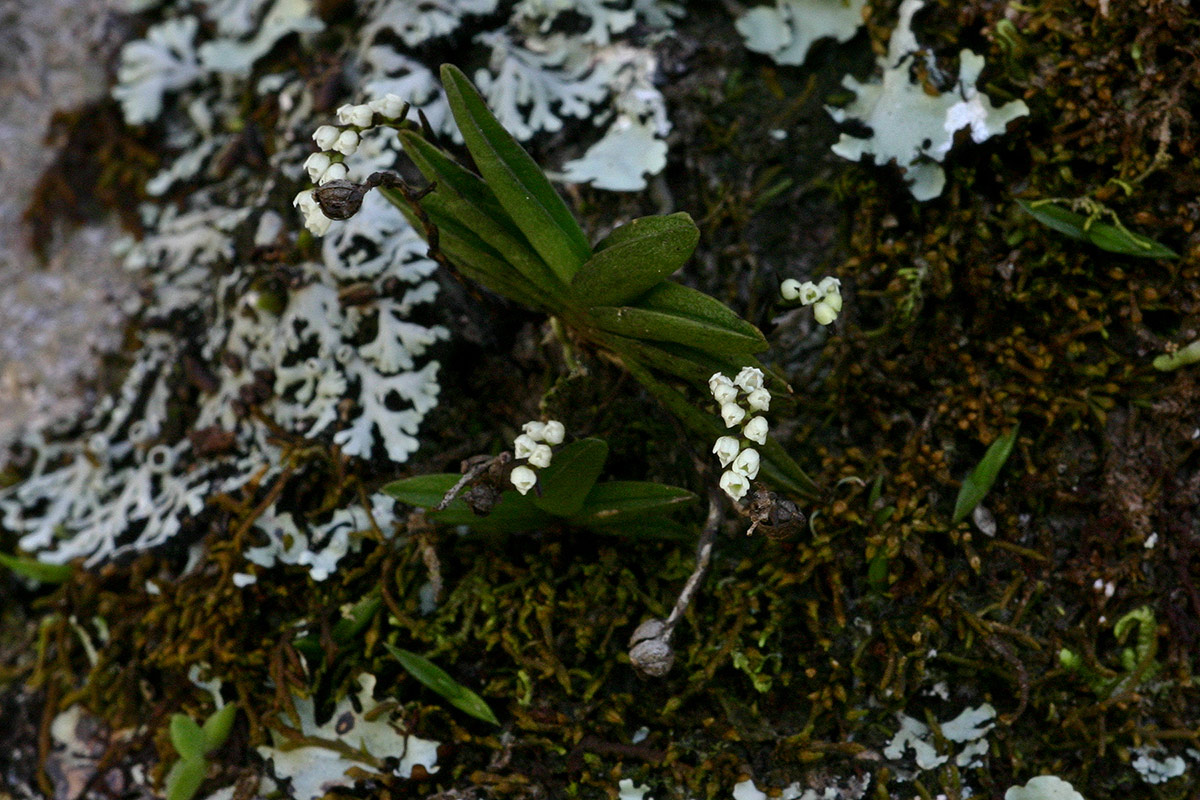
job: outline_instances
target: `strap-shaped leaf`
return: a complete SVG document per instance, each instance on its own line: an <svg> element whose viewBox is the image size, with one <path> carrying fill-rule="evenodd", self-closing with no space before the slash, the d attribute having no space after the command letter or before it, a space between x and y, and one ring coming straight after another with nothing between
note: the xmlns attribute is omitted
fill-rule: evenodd
<svg viewBox="0 0 1200 800"><path fill-rule="evenodd" d="M572 290L575 297L588 306L615 306L624 304L653 287L681 267L691 255L699 239L699 230L688 213L681 213L637 219L619 228L598 246L598 250L577 272L572 282Z"/></svg>
<svg viewBox="0 0 1200 800"><path fill-rule="evenodd" d="M1104 250L1132 256L1162 259L1178 259L1178 254L1153 239L1136 234L1121 227L1094 220L1089 224L1088 218L1051 202L1029 202L1018 198L1017 205L1044 225L1073 239L1089 241Z"/></svg>
<svg viewBox="0 0 1200 800"><path fill-rule="evenodd" d="M445 525L465 525L478 532L489 533L512 533L540 528L552 523L554 518L533 504L533 494L522 496L514 490L504 492L501 500L487 516L479 516L470 510L461 498L456 498L445 511L429 513L429 519ZM418 507L431 508L437 505L452 486L462 477L457 474L443 473L416 476L391 483L383 487L382 491L400 501Z"/></svg>
<svg viewBox="0 0 1200 800"><path fill-rule="evenodd" d="M678 391L654 377L650 371L633 359L627 359L625 363L627 368L636 379L686 425L709 442L729 433L716 415L701 412ZM774 439L768 436L766 445L759 448L761 458L760 475L767 481L781 488L809 498L818 498L822 494L817 486Z"/></svg>
<svg viewBox="0 0 1200 800"><path fill-rule="evenodd" d="M984 498L990 490L1003 466L1007 460L1016 441L1020 426L1018 424L1009 432L1000 436L990 445L982 459L964 480L957 497L951 523L956 524L966 518Z"/></svg>
<svg viewBox="0 0 1200 800"><path fill-rule="evenodd" d="M406 671L427 687L443 697L455 707L476 718L500 726L499 722L485 701L476 693L456 681L446 672L421 655L395 647L385 641L384 646L400 663Z"/></svg>
<svg viewBox="0 0 1200 800"><path fill-rule="evenodd" d="M425 209L431 221L438 229L439 248L463 274L496 293L534 309L550 311L542 297L535 293L532 286L518 273L516 269L474 233L456 220L436 209ZM395 189L381 189L385 196L399 208L411 225L418 230L422 231L422 223Z"/></svg>
<svg viewBox="0 0 1200 800"><path fill-rule="evenodd" d="M627 481L614 481L596 484L588 495L579 512L571 518L570 523L585 526L606 525L643 520L650 516L665 514L677 508L694 502L697 498L695 494L683 488L647 482Z"/></svg>
<svg viewBox="0 0 1200 800"><path fill-rule="evenodd" d="M662 311L630 306L603 306L589 309L589 315L596 326L603 330L634 338L691 345L710 353L723 354L754 353L766 349L767 345L762 335L752 328L757 336L750 335L741 330L734 330L721 324L672 311Z"/></svg>
<svg viewBox="0 0 1200 800"><path fill-rule="evenodd" d="M52 564L38 561L32 558L11 555L0 553L0 565L8 568L18 575L43 583L62 583L70 578L72 570L70 564Z"/></svg>
<svg viewBox="0 0 1200 800"><path fill-rule="evenodd" d="M733 376L746 366L761 366L755 357L746 354L716 355L685 345L669 342L650 342L609 334L609 347L623 354L628 353L642 363L660 371L683 379L699 387L704 387L712 375L717 372Z"/></svg>
<svg viewBox="0 0 1200 800"><path fill-rule="evenodd" d="M601 439L589 438L571 443L555 454L551 465L539 471L540 498L531 493L532 503L545 512L561 517L571 517L579 512L598 478L608 454L607 444Z"/></svg>
<svg viewBox="0 0 1200 800"><path fill-rule="evenodd" d="M459 69L449 64L441 66L441 75L451 110L472 156L481 173L510 217L522 231L538 253L564 283L569 283L578 268L591 254L586 238L566 205L534 161L488 109L482 97Z"/></svg>
<svg viewBox="0 0 1200 800"><path fill-rule="evenodd" d="M442 216L454 219L473 232L542 292L562 294L563 284L535 251L520 230L506 214L492 192L482 180L448 158L434 146L415 133L408 131L399 134L405 151L428 180L437 184L435 190L421 201L427 211L442 211Z"/></svg>
<svg viewBox="0 0 1200 800"><path fill-rule="evenodd" d="M630 519L610 524L594 524L587 526L591 532L602 535L619 537L628 539L683 541L694 540L696 536L695 531L670 518L659 516L643 519Z"/></svg>
<svg viewBox="0 0 1200 800"><path fill-rule="evenodd" d="M641 308L677 314L709 322L758 341L762 344L756 352L766 349L767 343L758 328L743 319L721 302L707 294L671 281L664 281L637 299L636 305ZM694 342L689 342L694 346L699 346Z"/></svg>

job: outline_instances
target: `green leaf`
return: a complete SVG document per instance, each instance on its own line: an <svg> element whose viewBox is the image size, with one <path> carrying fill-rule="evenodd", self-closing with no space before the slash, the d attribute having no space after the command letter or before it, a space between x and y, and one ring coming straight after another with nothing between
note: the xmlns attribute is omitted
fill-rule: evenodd
<svg viewBox="0 0 1200 800"><path fill-rule="evenodd" d="M571 443L555 454L551 465L539 471L539 482L542 492L541 496L528 495L537 507L550 514L561 517L570 517L580 512L602 469L608 453L608 446L602 439L588 438Z"/></svg>
<svg viewBox="0 0 1200 800"><path fill-rule="evenodd" d="M674 313L627 306L602 306L590 308L588 312L593 323L602 330L628 337L654 341L663 341L694 346L706 352L720 355L754 353L766 349L766 343L761 335L752 336L703 320Z"/></svg>
<svg viewBox="0 0 1200 800"><path fill-rule="evenodd" d="M561 296L565 286L538 255L521 231L506 214L495 196L485 182L448 158L434 146L414 132L407 131L400 134L402 146L427 179L437 184L435 190L420 201L428 213L440 212L441 216L454 220L478 236L528 281L542 291Z"/></svg>
<svg viewBox="0 0 1200 800"><path fill-rule="evenodd" d="M637 219L619 228L598 246L598 250L577 272L572 282L572 293L587 306L612 306L623 305L653 287L682 266L692 254L699 239L699 231L689 214L681 213Z"/></svg>
<svg viewBox="0 0 1200 800"><path fill-rule="evenodd" d="M1171 371L1200 361L1200 340L1196 340L1183 347L1171 353L1156 356L1152 363L1155 369L1162 371Z"/></svg>
<svg viewBox="0 0 1200 800"><path fill-rule="evenodd" d="M220 748L228 738L235 720L237 711L236 704L231 703L224 706L209 717L205 722L201 730L204 738L204 753L210 753Z"/></svg>
<svg viewBox="0 0 1200 800"><path fill-rule="evenodd" d="M57 584L65 582L70 578L72 570L70 565L51 564L38 561L32 558L8 555L0 552L0 565L5 566L18 575L43 583Z"/></svg>
<svg viewBox="0 0 1200 800"><path fill-rule="evenodd" d="M614 481L595 485L589 493L581 508L570 520L574 524L585 526L604 525L644 520L648 516L665 514L680 506L692 503L698 498L695 494L683 488L647 482L623 481Z"/></svg>
<svg viewBox="0 0 1200 800"><path fill-rule="evenodd" d="M662 516L643 519L630 519L619 522L603 524L594 524L586 526L591 532L601 535L619 537L625 539L635 539L661 541L690 541L696 538L695 531L674 520Z"/></svg>
<svg viewBox="0 0 1200 800"><path fill-rule="evenodd" d="M413 677L448 701L455 707L471 716L498 726L500 723L485 701L477 694L454 680L451 676L424 657L410 651L404 650L385 642L385 647Z"/></svg>
<svg viewBox="0 0 1200 800"><path fill-rule="evenodd" d="M430 221L438 228L439 248L463 274L497 294L535 309L550 312L551 310L526 279L508 262L473 231L463 225L456 219L446 215L438 208L426 208ZM393 189L385 188L380 190L401 211L412 226L423 234L422 224L400 193Z"/></svg>
<svg viewBox="0 0 1200 800"><path fill-rule="evenodd" d="M173 745L183 760L202 759L206 751L206 740L204 732L198 724L188 716L184 714L177 713L172 715L169 725L169 733Z"/></svg>
<svg viewBox="0 0 1200 800"><path fill-rule="evenodd" d="M348 616L344 616L335 623L331 630L331 637L336 644L343 645L350 643L358 634L368 626L382 605L382 598L376 589L363 598L351 608Z"/></svg>
<svg viewBox="0 0 1200 800"><path fill-rule="evenodd" d="M190 800L198 791L206 776L208 765L204 758L188 759L184 758L174 764L168 774L165 782L166 800Z"/></svg>
<svg viewBox="0 0 1200 800"><path fill-rule="evenodd" d="M569 210L537 165L488 109L486 103L466 77L457 67L447 64L441 67L441 76L451 110L475 163L507 213L541 257L564 283L569 283L576 271L591 255L586 238Z"/></svg>
<svg viewBox="0 0 1200 800"><path fill-rule="evenodd" d="M1063 208L1051 202L1032 203L1018 199L1017 205L1043 224L1074 239L1089 241L1104 250L1126 255L1162 259L1178 259L1178 254L1154 240L1132 233L1124 228L1093 220L1089 226L1087 217Z"/></svg>
<svg viewBox="0 0 1200 800"><path fill-rule="evenodd" d="M504 492L500 501L487 516L476 516L461 498L456 498L445 511L429 513L429 519L440 524L451 525L465 525L476 531L486 533L511 533L540 528L553 523L553 516L534 505L533 494L522 496L514 490ZM447 473L416 476L398 481L383 487L382 492L410 505L427 508L436 506L448 490L460 479L461 475Z"/></svg>
<svg viewBox="0 0 1200 800"><path fill-rule="evenodd" d="M1019 423L1010 432L999 437L990 445L983 458L963 482L957 497L951 523L957 524L967 517L988 493L995 481L1000 470L1008 458L1016 440L1019 430Z"/></svg>
<svg viewBox="0 0 1200 800"><path fill-rule="evenodd" d="M682 378L698 387L706 387L710 377L717 372L734 376L745 366L758 366L758 360L747 354L716 355L689 346L668 342L654 342L629 338L610 333L605 335L603 344L622 355L631 355L642 363L663 372Z"/></svg>

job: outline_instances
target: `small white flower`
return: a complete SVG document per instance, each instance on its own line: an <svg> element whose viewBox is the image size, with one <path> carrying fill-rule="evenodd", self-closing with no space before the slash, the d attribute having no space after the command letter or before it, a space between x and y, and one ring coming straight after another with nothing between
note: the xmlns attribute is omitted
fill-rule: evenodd
<svg viewBox="0 0 1200 800"><path fill-rule="evenodd" d="M835 292L828 293L823 300L823 302L831 307L834 311L839 313L842 309L842 297L839 292Z"/></svg>
<svg viewBox="0 0 1200 800"><path fill-rule="evenodd" d="M721 415L727 427L733 427L740 423L746 416L746 411L734 402L726 402L721 407Z"/></svg>
<svg viewBox="0 0 1200 800"><path fill-rule="evenodd" d="M310 155L305 161L304 166L308 173L311 181L316 183L326 171L332 163L330 158L325 152L318 152Z"/></svg>
<svg viewBox="0 0 1200 800"><path fill-rule="evenodd" d="M388 93L384 97L374 99L368 103L369 108L374 112L379 114L383 117L389 119L394 119L398 118L403 110L404 102L402 98L396 94Z"/></svg>
<svg viewBox="0 0 1200 800"><path fill-rule="evenodd" d="M545 468L549 466L551 462L553 453L549 445L543 444L537 444L533 451L528 457L528 463L536 467Z"/></svg>
<svg viewBox="0 0 1200 800"><path fill-rule="evenodd" d="M337 162L330 165L319 179L318 184L323 185L332 181L345 179L348 173L348 170L344 163Z"/></svg>
<svg viewBox="0 0 1200 800"><path fill-rule="evenodd" d="M831 294L840 294L840 289L841 281L835 277L831 276L827 276L820 281L817 285L817 289L821 294L823 298Z"/></svg>
<svg viewBox="0 0 1200 800"><path fill-rule="evenodd" d="M799 299L802 304L806 306L818 301L822 298L822 293L815 283L806 280L801 286L799 290Z"/></svg>
<svg viewBox="0 0 1200 800"><path fill-rule="evenodd" d="M373 119L374 113L369 105L360 105L346 104L337 109L337 115L340 122L344 125L351 125L363 128L370 127Z"/></svg>
<svg viewBox="0 0 1200 800"><path fill-rule="evenodd" d="M565 427L560 421L554 420L546 421L541 438L549 445L556 445L561 444L565 437Z"/></svg>
<svg viewBox="0 0 1200 800"><path fill-rule="evenodd" d="M722 405L736 400L738 395L738 390L731 382L727 384L718 384L712 392L712 394L717 403Z"/></svg>
<svg viewBox="0 0 1200 800"><path fill-rule="evenodd" d="M340 130L336 127L331 125L322 125L317 128L312 137L317 146L322 150L331 150L335 141L336 142L340 134Z"/></svg>
<svg viewBox="0 0 1200 800"><path fill-rule="evenodd" d="M749 393L747 397L747 403L752 411L768 411L772 394L765 388L759 388Z"/></svg>
<svg viewBox="0 0 1200 800"><path fill-rule="evenodd" d="M321 210L311 190L304 190L294 198L293 205L301 211L305 219L305 225L314 235L322 236L328 231L332 222Z"/></svg>
<svg viewBox="0 0 1200 800"><path fill-rule="evenodd" d="M736 386L748 393L759 389L763 387L764 376L761 370L755 367L743 367L733 381Z"/></svg>
<svg viewBox="0 0 1200 800"><path fill-rule="evenodd" d="M715 395L716 391L719 386L733 386L733 381L723 374L718 372L713 374L709 379L708 384L711 392Z"/></svg>
<svg viewBox="0 0 1200 800"><path fill-rule="evenodd" d="M759 472L760 462L760 458L758 452L751 448L747 448L741 451L730 468L733 472L740 474L751 480L755 478Z"/></svg>
<svg viewBox="0 0 1200 800"><path fill-rule="evenodd" d="M719 484L720 488L731 498L735 501L740 501L748 491L750 487L749 480L744 476L731 470L723 473L720 479Z"/></svg>
<svg viewBox="0 0 1200 800"><path fill-rule="evenodd" d="M795 279L786 279L781 285L780 291L783 298L788 301L795 301L800 297L801 283Z"/></svg>
<svg viewBox="0 0 1200 800"><path fill-rule="evenodd" d="M341 133L331 148L348 156L355 153L359 144L359 135L354 130L346 130Z"/></svg>
<svg viewBox="0 0 1200 800"><path fill-rule="evenodd" d="M523 424L522 429L526 435L535 442L543 442L546 425L546 423L539 421L531 421Z"/></svg>
<svg viewBox="0 0 1200 800"><path fill-rule="evenodd" d="M760 445L765 445L767 435L769 428L768 424L765 418L761 416L756 416L746 423L742 431L744 436L748 439Z"/></svg>
<svg viewBox="0 0 1200 800"><path fill-rule="evenodd" d="M533 453L538 445L537 440L528 434L523 434L516 437L514 441L514 457L518 459L528 459Z"/></svg>
<svg viewBox="0 0 1200 800"><path fill-rule="evenodd" d="M524 495L537 484L537 475L534 470L526 466L519 466L513 469L510 478L512 483L519 493Z"/></svg>
<svg viewBox="0 0 1200 800"><path fill-rule="evenodd" d="M712 451L717 456L720 461L722 468L728 467L731 462L736 458L740 450L740 444L737 438L730 436L722 436L717 439Z"/></svg>
<svg viewBox="0 0 1200 800"><path fill-rule="evenodd" d="M820 301L813 306L814 318L819 324L824 326L830 324L837 318L838 312L828 303L824 301Z"/></svg>

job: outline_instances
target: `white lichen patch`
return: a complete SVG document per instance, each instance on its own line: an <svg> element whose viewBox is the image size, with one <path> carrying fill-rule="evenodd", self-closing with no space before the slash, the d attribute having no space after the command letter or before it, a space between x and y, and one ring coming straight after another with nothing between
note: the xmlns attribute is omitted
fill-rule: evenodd
<svg viewBox="0 0 1200 800"><path fill-rule="evenodd" d="M856 120L870 128L873 134L864 138L843 132L832 149L837 155L856 161L865 156L880 164L894 162L903 168L911 192L917 200L927 200L939 196L944 188L945 174L940 164L953 145L955 132L969 128L971 139L978 143L1005 131L1008 122L1029 112L1027 106L1018 99L997 107L977 88L976 83L984 65L984 58L968 50L961 50L958 80L953 90L933 96L913 77L914 60L922 55L911 26L913 15L925 5L921 0L906 0L901 4L899 22L890 39L887 55L879 60L881 78L863 83L848 75L842 83L856 94L856 99L844 108L827 108L836 121Z"/></svg>
<svg viewBox="0 0 1200 800"><path fill-rule="evenodd" d="M902 713L897 715L901 727L884 749L882 754L888 759L899 762L907 762L911 755L911 766L897 765L896 774L903 779L911 779L917 772L935 769L946 763L953 756L958 768L978 768L983 766L983 758L987 752L986 735L994 727L996 712L990 704L985 703L975 708L968 708L952 719L939 725L943 737L947 742L964 745L956 750L939 751L929 725Z"/></svg>
<svg viewBox="0 0 1200 800"><path fill-rule="evenodd" d="M306 740L305 746L295 746L286 735L272 729L273 746L259 746L258 751L263 758L271 762L276 776L290 780L291 796L297 800L314 800L337 788L352 786L356 780L346 773L353 769L362 777L379 772L379 764L386 758L399 758L399 763L391 774L409 779L418 765L430 774L437 772L437 742L408 734L392 721L398 715L390 708L395 705L390 701L376 702L373 697L376 680L373 675L364 674L359 677L360 690L357 695L357 707L350 697L341 699L328 722L322 725L316 723L313 702L310 698L295 697L294 703L301 725L300 733Z"/></svg>
<svg viewBox="0 0 1200 800"><path fill-rule="evenodd" d="M1153 785L1167 782L1184 774L1187 770L1187 764L1181 756L1175 755L1166 755L1161 749L1146 747L1134 748L1132 752L1136 756L1131 764L1145 782Z"/></svg>
<svg viewBox="0 0 1200 800"><path fill-rule="evenodd" d="M775 62L785 65L798 65L803 64L812 45L822 38L832 38L842 43L849 41L863 24L863 12L867 0L776 0L775 7L761 6L752 8L736 20L735 27L744 39L747 49L770 56Z"/></svg>

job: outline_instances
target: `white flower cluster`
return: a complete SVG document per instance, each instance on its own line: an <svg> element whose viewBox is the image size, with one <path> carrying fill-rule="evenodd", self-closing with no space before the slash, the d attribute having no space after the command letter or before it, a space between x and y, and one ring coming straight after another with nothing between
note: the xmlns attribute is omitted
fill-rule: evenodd
<svg viewBox="0 0 1200 800"><path fill-rule="evenodd" d="M337 118L343 128L327 124L319 126L312 136L320 151L310 155L304 164L310 179L319 186L347 178L348 171L344 158L355 154L362 140L360 135L373 127L376 113L387 122L395 122L405 110L403 98L390 93L364 104L346 104L337 109ZM292 204L303 213L306 227L315 235L324 237L333 221L322 212L312 190L306 189L296 195Z"/></svg>
<svg viewBox="0 0 1200 800"><path fill-rule="evenodd" d="M547 422L531 421L521 426L524 432L514 440L514 458L526 460L526 464L515 467L512 471L510 479L517 491L524 495L537 484L537 474L532 467L545 468L550 465L553 453L551 448L563 442L565 434L565 427L560 421L552 420Z"/></svg>
<svg viewBox="0 0 1200 800"><path fill-rule="evenodd" d="M842 298L840 292L840 280L828 275L818 283L810 281L800 282L794 279L786 279L781 286L781 293L784 299L790 301L798 301L805 306L813 305L814 319L821 325L829 325L836 319L842 308Z"/></svg>
<svg viewBox="0 0 1200 800"><path fill-rule="evenodd" d="M757 415L746 421L748 414L755 411L768 411L770 402L770 393L764 386L764 377L760 368L744 367L733 380L720 373L715 373L709 380L710 391L720 407L721 416L727 427L731 428L741 424L744 439L761 445L765 444L769 425L763 416ZM722 436L717 439L713 449L725 470L719 482L720 488L735 501L739 501L749 490L751 481L758 475L761 457L757 451L735 436ZM743 393L746 409L738 401Z"/></svg>

